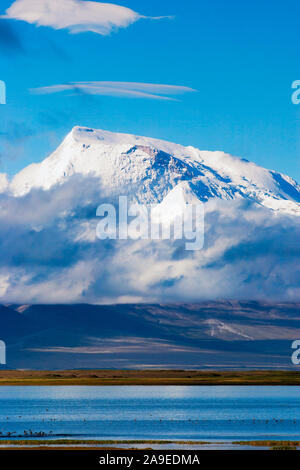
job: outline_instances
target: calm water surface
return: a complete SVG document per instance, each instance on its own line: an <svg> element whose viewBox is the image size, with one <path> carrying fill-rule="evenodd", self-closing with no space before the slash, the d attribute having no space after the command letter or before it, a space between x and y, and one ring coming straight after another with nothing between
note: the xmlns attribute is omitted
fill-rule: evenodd
<svg viewBox="0 0 300 470"><path fill-rule="evenodd" d="M300 387L275 387L211 386L207 387L191 386L158 386L153 387L133 386L113 387L73 386L61 387L0 387L0 430L5 437L8 432L15 432L14 436L23 436L42 432L46 434L45 439L50 436L86 439L159 439L221 441L270 439L279 440L300 440Z"/></svg>

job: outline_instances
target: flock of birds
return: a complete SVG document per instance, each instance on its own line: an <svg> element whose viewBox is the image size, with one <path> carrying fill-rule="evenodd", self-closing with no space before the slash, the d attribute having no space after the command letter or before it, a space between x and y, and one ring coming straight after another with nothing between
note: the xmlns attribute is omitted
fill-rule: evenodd
<svg viewBox="0 0 300 470"><path fill-rule="evenodd" d="M4 432L0 431L0 438L6 438L10 437L14 438L39 437L53 437L57 436L51 431L47 432L41 431L36 432L31 429L23 430L23 434L19 435L18 436L16 431L12 431ZM249 421L254 424L263 423L267 424L276 423L282 423L288 420L274 418L262 420L253 418ZM234 419L228 419L227 422L232 424L237 423L244 423L250 420L236 418ZM188 419L187 421L191 423L198 424L203 423L210 420L204 419L200 419L196 420ZM181 421L173 418L169 419L163 419L161 418L157 421L161 423L172 421L172 422ZM54 422L58 420L55 418L49 418L47 419L43 418L42 422L48 421L49 422ZM296 419L292 419L294 420L289 420L294 424L298 423ZM87 421L84 417L81 421L85 422ZM137 418L132 421L137 422ZM46 412L50 411L47 407ZM17 418L22 419L21 415ZM6 420L10 419L7 415ZM150 414L151 418L154 415ZM62 436L61 434L58 436Z"/></svg>
<svg viewBox="0 0 300 470"><path fill-rule="evenodd" d="M51 431L48 433L42 432L44 431L34 432L30 429L27 431L28 430L24 430L24 433L21 435L17 435L16 431L3 433L0 430L0 438L3 437L7 438L8 437L15 437L19 438L28 437L48 437L53 436L53 431Z"/></svg>

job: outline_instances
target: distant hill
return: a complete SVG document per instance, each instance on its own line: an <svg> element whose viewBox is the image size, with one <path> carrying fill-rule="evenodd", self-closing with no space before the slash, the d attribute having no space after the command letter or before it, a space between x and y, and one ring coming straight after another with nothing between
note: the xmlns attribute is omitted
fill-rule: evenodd
<svg viewBox="0 0 300 470"><path fill-rule="evenodd" d="M180 304L172 305L152 304L144 305L140 304L103 306L83 305L30 305L0 307L1 327L0 338L7 343L7 368L33 369L115 368L119 369L150 368L194 368L198 369L221 368L253 369L258 368L292 368L291 357L291 344L293 340L300 338L300 303L230 302L206 302L199 304Z"/></svg>

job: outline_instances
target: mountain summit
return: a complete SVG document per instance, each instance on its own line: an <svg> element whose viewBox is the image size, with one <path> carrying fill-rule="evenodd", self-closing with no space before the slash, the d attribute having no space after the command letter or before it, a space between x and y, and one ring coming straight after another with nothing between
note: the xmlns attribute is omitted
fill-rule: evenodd
<svg viewBox="0 0 300 470"><path fill-rule="evenodd" d="M245 198L276 211L300 214L300 186L291 178L276 171L268 170L246 160L218 151L201 151L191 146L187 147L160 140L81 127L75 127L67 136L55 152L39 164L31 164L16 175L10 184L11 191L17 196L24 195L33 188L42 188L47 190L66 181L73 175L93 176L99 179L103 188L109 191L128 189L138 201L146 203L160 203L178 184L187 183L198 199L204 202L212 198L230 200Z"/></svg>
<svg viewBox="0 0 300 470"><path fill-rule="evenodd" d="M10 182L0 176L1 199L0 210L0 239L2 244L0 274L0 297L2 304L94 303L99 304L122 303L200 302L205 300L240 299L254 300L263 299L299 301L299 243L300 187L293 179L275 171L265 169L245 160L220 152L209 152L154 139L85 128L76 127L67 136L55 152L40 163L30 165L15 176ZM112 202L126 194L135 202L155 204L159 220L176 219L187 203L204 202L204 245L191 253L185 246L186 239L99 240L97 230L100 219L97 215L97 207L103 203ZM226 336L238 331L233 324L227 330L222 319L215 323L208 323L204 325L213 335L226 331ZM242 333L252 337L251 331Z"/></svg>

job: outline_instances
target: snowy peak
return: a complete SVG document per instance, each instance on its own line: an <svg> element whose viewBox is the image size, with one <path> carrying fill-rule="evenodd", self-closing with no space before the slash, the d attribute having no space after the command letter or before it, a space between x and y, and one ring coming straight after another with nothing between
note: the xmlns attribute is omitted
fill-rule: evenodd
<svg viewBox="0 0 300 470"><path fill-rule="evenodd" d="M72 130L68 135L65 140L73 139L75 142L92 144L101 143L108 146L121 146L123 145L132 147L136 145L140 146L157 148L171 154L177 151L181 151L186 148L180 145L158 139L139 136L128 134L88 128L84 127L76 126Z"/></svg>
<svg viewBox="0 0 300 470"><path fill-rule="evenodd" d="M187 205L193 205L195 206L200 204L199 198L196 195L192 189L190 184L186 181L178 184L175 188L171 190L161 203L156 206L153 211L152 214L155 223L164 222L168 224L172 221L180 217L180 221L186 212Z"/></svg>
<svg viewBox="0 0 300 470"><path fill-rule="evenodd" d="M145 203L161 203L171 193L170 198L174 197L172 190L180 188L188 194L192 189L193 197L204 202L214 198L229 200L245 198L276 211L294 214L300 213L300 187L293 179L285 175L265 169L245 160L220 152L201 151L193 147L186 147L161 140L82 127L74 127L55 152L39 164L32 164L16 175L10 185L10 189L17 197L25 194L35 187L47 190L58 184L62 184L73 175L92 176L99 179L99 185L107 191L120 191L123 195L126 190L139 201Z"/></svg>
<svg viewBox="0 0 300 470"><path fill-rule="evenodd" d="M187 204L197 204L199 201L199 199L192 189L190 183L186 181L180 183L173 189L168 194L164 199L160 205L160 207L164 208L175 209L180 209L184 210Z"/></svg>

